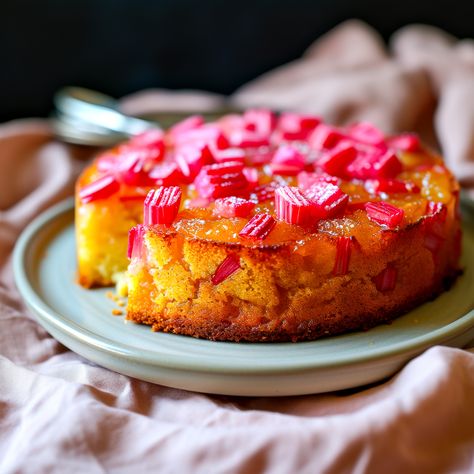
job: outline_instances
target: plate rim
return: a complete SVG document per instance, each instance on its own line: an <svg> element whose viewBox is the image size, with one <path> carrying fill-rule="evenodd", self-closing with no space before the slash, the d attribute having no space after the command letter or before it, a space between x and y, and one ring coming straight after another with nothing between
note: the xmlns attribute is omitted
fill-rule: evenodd
<svg viewBox="0 0 474 474"><path fill-rule="evenodd" d="M122 342L107 338L79 325L53 309L38 294L30 280L26 262L28 250L45 227L57 220L64 219L67 214L74 211L74 198L71 197L46 210L34 219L22 232L15 246L13 254L13 268L16 285L27 306L38 316L41 324L43 319L59 331L104 353L132 361L177 370L214 373L239 374L260 374L293 373L311 370L320 370L351 366L369 362L380 362L386 359L419 353L428 348L462 335L474 327L474 307L453 322L410 340L379 348L368 354L354 355L347 359L342 358L321 362L317 360L307 361L292 361L288 364L275 366L262 366L257 364L250 366L242 366L216 363L212 366L203 367L201 363L193 363L192 359L185 361L175 359L186 357L182 355L166 354L159 361L160 353L143 348L139 354ZM296 343L272 343L272 347L276 344L310 344L318 341L309 341ZM238 344L230 342L216 342L221 345ZM170 334L171 337L185 337Z"/></svg>

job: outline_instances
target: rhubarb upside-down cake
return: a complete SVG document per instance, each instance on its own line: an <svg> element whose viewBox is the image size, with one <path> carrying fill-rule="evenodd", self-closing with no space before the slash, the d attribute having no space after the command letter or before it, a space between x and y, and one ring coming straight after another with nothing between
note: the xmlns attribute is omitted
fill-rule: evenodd
<svg viewBox="0 0 474 474"><path fill-rule="evenodd" d="M228 115L210 124L195 115L165 131L152 130L100 155L77 181L76 217L79 282L86 287L117 284L125 273L128 290L127 320L151 325L154 330L224 341L301 341L368 328L393 319L444 291L459 273L461 237L458 184L439 156L422 145L416 135L408 133L388 137L370 123L359 123L343 128L330 126L311 114L283 113L278 116L267 110L250 110L240 115Z"/></svg>

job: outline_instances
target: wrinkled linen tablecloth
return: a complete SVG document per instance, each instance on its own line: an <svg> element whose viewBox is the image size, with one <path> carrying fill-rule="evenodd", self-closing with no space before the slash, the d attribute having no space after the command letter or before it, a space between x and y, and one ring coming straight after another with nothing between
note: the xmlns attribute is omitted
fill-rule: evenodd
<svg viewBox="0 0 474 474"><path fill-rule="evenodd" d="M11 251L22 229L45 208L71 194L74 180L85 161L87 152L56 142L45 120L22 120L0 125L0 472L88 472L203 472L312 472L474 472L474 352L437 346L430 349L407 364L399 373L379 385L329 394L280 398L241 398L197 394L143 382L101 368L66 349L46 333L26 309L14 285L11 264ZM388 52L378 36L366 26L353 20L341 25L316 42L301 59L269 73L240 89L231 99L240 106L266 106L319 113L328 121L344 123L356 120L372 120L387 132L417 130L429 143L440 146L448 162L465 186L474 186L474 42L458 41L431 27L409 26L394 34ZM124 110L134 112L175 108L213 109L223 98L205 93L154 91L141 92L122 101Z"/></svg>

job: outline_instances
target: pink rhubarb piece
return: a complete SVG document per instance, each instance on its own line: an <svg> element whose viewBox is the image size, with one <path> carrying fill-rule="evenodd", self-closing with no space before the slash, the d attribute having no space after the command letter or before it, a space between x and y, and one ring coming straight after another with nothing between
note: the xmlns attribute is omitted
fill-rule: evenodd
<svg viewBox="0 0 474 474"><path fill-rule="evenodd" d="M348 166L354 161L357 156L357 149L350 143L345 141L323 154L319 160L317 160L316 165L330 175L341 177L345 177L347 173L346 171Z"/></svg>
<svg viewBox="0 0 474 474"><path fill-rule="evenodd" d="M336 246L336 255L335 262L333 270L333 274L337 276L342 276L347 274L349 266L352 244L352 237L339 236Z"/></svg>
<svg viewBox="0 0 474 474"><path fill-rule="evenodd" d="M315 129L309 138L309 143L311 147L317 149L317 150L330 149L336 146L339 142L341 140L345 138L344 134L339 130L335 127L334 127L321 123Z"/></svg>
<svg viewBox="0 0 474 474"><path fill-rule="evenodd" d="M240 258L235 254L229 254L219 266L212 277L211 280L214 285L218 285L219 284L228 278L238 270L240 269Z"/></svg>
<svg viewBox="0 0 474 474"><path fill-rule="evenodd" d="M155 160L163 158L165 151L164 131L158 129L152 129L145 132L134 137L129 141L128 146L133 149L146 149L151 157Z"/></svg>
<svg viewBox="0 0 474 474"><path fill-rule="evenodd" d="M144 227L142 224L138 224L130 229L129 234L127 255L129 259L136 258L141 258L142 256L143 239L144 231Z"/></svg>
<svg viewBox="0 0 474 474"><path fill-rule="evenodd" d="M365 208L369 219L381 225L384 225L390 228L395 228L402 222L404 215L404 210L385 202L381 201L379 202L370 202L365 205Z"/></svg>
<svg viewBox="0 0 474 474"><path fill-rule="evenodd" d="M392 137L387 140L387 144L390 148L401 151L406 152L416 152L420 151L421 145L419 137L415 134L411 133L405 133L400 135Z"/></svg>
<svg viewBox="0 0 474 474"><path fill-rule="evenodd" d="M322 182L332 183L330 184L338 185L340 181L339 177L328 175L330 174L324 173L311 172L301 171L297 176L297 180L298 186L304 191L310 188L314 184Z"/></svg>
<svg viewBox="0 0 474 474"><path fill-rule="evenodd" d="M200 115L193 115L179 122L170 128L169 133L172 137L177 137L187 132L201 127L205 123L204 118Z"/></svg>
<svg viewBox="0 0 474 474"><path fill-rule="evenodd" d="M201 197L214 199L224 197L241 194L247 192L249 184L243 170L243 163L232 161L212 165L204 166L196 178L194 182L196 189Z"/></svg>
<svg viewBox="0 0 474 474"><path fill-rule="evenodd" d="M175 219L179 210L182 194L180 187L176 186L170 187L161 187L157 189L149 191L144 203L144 218L143 220L145 225L151 225L160 224L170 226Z"/></svg>
<svg viewBox="0 0 474 474"><path fill-rule="evenodd" d="M150 171L149 176L155 186L176 186L185 182L186 180L176 162L165 162L157 165L153 167Z"/></svg>
<svg viewBox="0 0 474 474"><path fill-rule="evenodd" d="M396 285L398 273L397 269L392 265L389 264L386 268L375 277L373 279L374 283L376 287L379 292L386 292L393 291Z"/></svg>
<svg viewBox="0 0 474 474"><path fill-rule="evenodd" d="M213 163L213 158L207 145L203 144L196 144L194 145L190 145L184 146L176 150L175 161L179 168L183 176L188 183L192 182L203 166Z"/></svg>
<svg viewBox="0 0 474 474"><path fill-rule="evenodd" d="M355 140L365 144L376 146L385 146L385 138L383 132L373 125L372 123L362 122L349 127L349 136Z"/></svg>
<svg viewBox="0 0 474 474"><path fill-rule="evenodd" d="M314 204L314 214L316 219L325 219L336 216L339 214L343 213L347 205L349 199L348 195L341 191L339 187L333 184L325 182L318 182L310 187L306 192L306 197Z"/></svg>
<svg viewBox="0 0 474 474"><path fill-rule="evenodd" d="M321 122L320 118L312 115L287 112L280 115L277 128L281 139L291 141L302 140L306 140L317 125Z"/></svg>
<svg viewBox="0 0 474 474"><path fill-rule="evenodd" d="M277 218L290 224L296 224L304 226L307 226L315 222L314 213L314 204L296 187L285 186L275 189L275 210Z"/></svg>
<svg viewBox="0 0 474 474"><path fill-rule="evenodd" d="M113 175L106 175L91 183L82 188L79 192L79 197L83 203L88 203L96 200L105 199L111 196L120 190L120 185L117 181Z"/></svg>
<svg viewBox="0 0 474 474"><path fill-rule="evenodd" d="M242 229L239 233L239 236L251 239L260 240L264 240L269 234L272 230L276 224L275 220L271 215L264 213L259 213L252 217L246 225Z"/></svg>
<svg viewBox="0 0 474 474"><path fill-rule="evenodd" d="M368 191L372 193L385 193L389 194L398 193L420 193L420 188L412 182L395 179L391 179L379 178L381 179L369 180L365 181L365 186Z"/></svg>
<svg viewBox="0 0 474 474"><path fill-rule="evenodd" d="M381 150L374 149L369 152L364 153L357 157L347 168L347 173L350 178L360 179L364 180L368 179L383 178L396 178L403 168L401 163L394 152L390 150L384 152Z"/></svg>
<svg viewBox="0 0 474 474"><path fill-rule="evenodd" d="M276 123L276 119L275 115L271 110L265 109L250 109L243 113L244 127L246 130L255 132L261 136L269 138L275 127Z"/></svg>
<svg viewBox="0 0 474 474"><path fill-rule="evenodd" d="M289 145L282 145L277 150L274 155L270 166L273 174L296 176L301 171L302 171L305 165L305 157L296 147Z"/></svg>
<svg viewBox="0 0 474 474"><path fill-rule="evenodd" d="M255 203L246 199L241 198L233 196L221 198L215 200L214 207L214 214L215 214L221 217L231 218L232 217L247 217L255 207Z"/></svg>

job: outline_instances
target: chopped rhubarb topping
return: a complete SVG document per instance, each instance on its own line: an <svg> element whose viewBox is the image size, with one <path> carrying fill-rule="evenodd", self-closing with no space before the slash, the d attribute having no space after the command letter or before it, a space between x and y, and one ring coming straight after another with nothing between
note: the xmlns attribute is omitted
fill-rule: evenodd
<svg viewBox="0 0 474 474"><path fill-rule="evenodd" d="M208 175L215 176L223 176L227 174L232 173L241 172L243 169L243 164L238 161L234 161L230 162L227 162L210 165L205 167L205 170Z"/></svg>
<svg viewBox="0 0 474 474"><path fill-rule="evenodd" d="M150 146L152 147L157 146L161 147L164 143L164 133L161 129L155 128L156 129L151 129L144 132L134 137L130 140L130 145L135 145L141 147L146 147Z"/></svg>
<svg viewBox="0 0 474 474"><path fill-rule="evenodd" d="M272 163L279 163L296 166L297 167L304 167L305 161L305 156L295 147L291 145L281 145L276 151L272 159Z"/></svg>
<svg viewBox="0 0 474 474"><path fill-rule="evenodd" d="M311 134L312 130L299 129L294 131L292 130L278 130L276 134L272 137L274 142L278 143L282 141L302 141L306 140L309 135Z"/></svg>
<svg viewBox="0 0 474 474"><path fill-rule="evenodd" d="M217 198L241 194L247 191L249 184L246 177L243 172L243 163L232 161L212 165L204 166L196 178L194 184L200 196L206 198Z"/></svg>
<svg viewBox="0 0 474 474"><path fill-rule="evenodd" d="M244 163L246 158L246 154L245 151L239 148L228 148L224 150L214 150L213 155L216 162L219 163L230 161L236 161Z"/></svg>
<svg viewBox="0 0 474 474"><path fill-rule="evenodd" d="M341 190L338 186L322 181L312 185L306 192L306 196L314 205L314 215L316 219L326 219L342 213L345 209L349 200L349 196L343 192Z"/></svg>
<svg viewBox="0 0 474 474"><path fill-rule="evenodd" d="M309 139L309 143L312 148L319 150L326 149L330 149L336 146L340 140L344 139L344 135L336 128L322 123L315 128L314 132L310 135Z"/></svg>
<svg viewBox="0 0 474 474"><path fill-rule="evenodd" d="M235 172L237 173L232 173L222 176L212 176L208 179L200 180L196 179L195 184L198 191L202 197L213 198L213 199L221 197L236 195L240 195L244 193L248 190L248 182L242 172Z"/></svg>
<svg viewBox="0 0 474 474"><path fill-rule="evenodd" d="M210 147L214 150L222 150L228 148L230 145L230 143L226 136L221 132L220 131L215 133L214 134L214 135L209 138L209 143Z"/></svg>
<svg viewBox="0 0 474 474"><path fill-rule="evenodd" d="M397 180L399 179L391 179L379 178L381 179L369 180L365 181L365 187L369 192L374 193L385 193L389 194L396 193L420 193L420 188L412 182Z"/></svg>
<svg viewBox="0 0 474 474"><path fill-rule="evenodd" d="M205 124L204 118L200 115L195 115L187 118L177 123L171 127L169 131L170 135L175 137L192 130L196 129L200 127Z"/></svg>
<svg viewBox="0 0 474 474"><path fill-rule="evenodd" d="M132 138L127 145L133 149L146 149L150 155L154 160L158 160L164 156L165 151L164 132L160 129L152 129L147 131Z"/></svg>
<svg viewBox="0 0 474 474"><path fill-rule="evenodd" d="M138 150L136 151L132 151L126 154L121 160L118 170L119 177L122 182L130 186L150 186L154 184L154 180L150 176L151 164L148 160L147 154Z"/></svg>
<svg viewBox="0 0 474 474"><path fill-rule="evenodd" d="M302 169L302 167L292 165L283 163L271 163L270 168L272 175L289 176L296 176Z"/></svg>
<svg viewBox="0 0 474 474"><path fill-rule="evenodd" d="M242 115L238 114L226 114L220 118L217 122L221 129L228 135L233 131L245 128L245 123Z"/></svg>
<svg viewBox="0 0 474 474"><path fill-rule="evenodd" d="M278 131L282 139L290 141L295 140L306 140L315 127L320 124L321 121L319 117L311 115L295 113L282 113L279 118L278 125Z"/></svg>
<svg viewBox="0 0 474 474"><path fill-rule="evenodd" d="M105 199L111 196L120 190L120 185L117 181L113 175L106 175L102 177L83 187L79 192L79 197L83 203L88 203L96 200Z"/></svg>
<svg viewBox="0 0 474 474"><path fill-rule="evenodd" d="M169 226L173 223L178 213L182 194L181 189L177 186L170 187L161 187L157 189L149 191L144 203L144 225L150 225L161 224Z"/></svg>
<svg viewBox="0 0 474 474"><path fill-rule="evenodd" d="M236 130L231 133L229 138L231 146L235 147L244 148L255 148L269 145L269 137L254 131L244 130Z"/></svg>
<svg viewBox="0 0 474 474"><path fill-rule="evenodd" d="M385 152L381 157L373 161L373 167L372 169L373 177L380 178L394 178L403 171L403 167L401 162L395 154L389 150L390 151Z"/></svg>
<svg viewBox="0 0 474 474"><path fill-rule="evenodd" d="M333 270L333 275L339 276L346 275L348 272L352 246L352 238L348 237L340 236L337 241L336 250L336 255L335 262Z"/></svg>
<svg viewBox="0 0 474 474"><path fill-rule="evenodd" d="M403 168L401 163L393 151L389 150L384 152L375 149L370 153L364 153L354 160L347 168L347 173L349 177L363 180L367 179L382 178L394 178L401 172Z"/></svg>
<svg viewBox="0 0 474 474"><path fill-rule="evenodd" d="M298 186L304 191L310 188L314 184L322 182L330 183L335 185L339 184L340 179L335 176L332 176L326 173L319 173L302 171L298 174L297 179Z"/></svg>
<svg viewBox="0 0 474 474"><path fill-rule="evenodd" d="M405 133L389 138L387 141L388 146L393 149L405 152L416 152L420 151L421 146L419 137L415 134L411 133Z"/></svg>
<svg viewBox="0 0 474 474"><path fill-rule="evenodd" d="M392 229L398 226L402 222L404 215L404 210L385 202L381 201L379 202L370 202L365 205L365 208L369 219L381 225L384 225Z"/></svg>
<svg viewBox="0 0 474 474"><path fill-rule="evenodd" d="M347 141L342 142L331 150L323 154L316 164L327 173L334 176L343 177L346 175L346 170L349 164L353 162L357 155L357 151L355 147Z"/></svg>
<svg viewBox="0 0 474 474"><path fill-rule="evenodd" d="M175 161L184 177L189 184L195 178L203 166L210 164L214 161L207 145L203 144L201 145L192 145L184 146L178 149L175 156Z"/></svg>
<svg viewBox="0 0 474 474"><path fill-rule="evenodd" d="M299 172L303 170L305 163L305 156L296 148L290 145L283 145L278 148L273 157L272 162L270 165L272 173L273 174L296 176Z"/></svg>
<svg viewBox="0 0 474 474"><path fill-rule="evenodd" d="M216 270L214 274L211 279L211 281L214 285L218 285L229 277L234 273L241 268L240 265L240 258L235 254L229 254L223 261Z"/></svg>
<svg viewBox="0 0 474 474"><path fill-rule="evenodd" d="M349 127L349 136L355 140L365 144L377 146L383 146L385 141L383 132L373 125L366 122L362 122Z"/></svg>
<svg viewBox="0 0 474 474"><path fill-rule="evenodd" d="M242 229L239 233L239 236L249 238L251 239L264 240L272 230L276 224L275 219L271 215L264 213L259 213L252 217L246 225Z"/></svg>
<svg viewBox="0 0 474 474"><path fill-rule="evenodd" d="M180 171L183 177L187 182L191 182L197 174L202 166L197 166L199 159L196 153L186 153L178 152L175 157L176 164Z"/></svg>
<svg viewBox="0 0 474 474"><path fill-rule="evenodd" d="M197 145L195 144L208 145L211 150L217 149L218 150L224 149L229 147L229 141L220 128L215 125L208 124L197 128L186 131L174 137L175 142L178 146L186 144Z"/></svg>
<svg viewBox="0 0 474 474"><path fill-rule="evenodd" d="M161 145L153 146L155 145L142 145L136 144L132 141L125 143L118 147L118 159L116 169L120 172L121 168L123 168L124 162L128 161L133 156L140 156L142 161L149 167L161 162L163 160L165 153L164 141Z"/></svg>
<svg viewBox="0 0 474 474"><path fill-rule="evenodd" d="M254 188L251 194L251 199L259 203L275 199L274 198L274 193L277 186L275 183L270 183L268 184L261 185Z"/></svg>
<svg viewBox="0 0 474 474"><path fill-rule="evenodd" d="M172 162L166 162L157 165L153 167L150 171L149 176L153 182L157 186L175 186L180 184L184 182L185 180L181 171L176 163Z"/></svg>
<svg viewBox="0 0 474 474"><path fill-rule="evenodd" d="M244 122L246 131L247 130L256 132L261 135L268 138L275 128L276 120L275 114L271 110L265 109L251 109L246 111L243 115Z"/></svg>
<svg viewBox="0 0 474 474"><path fill-rule="evenodd" d="M259 180L258 172L257 169L248 167L244 167L242 171L248 182L248 186L249 190L253 190L258 184Z"/></svg>
<svg viewBox="0 0 474 474"><path fill-rule="evenodd" d="M280 119L279 126L285 129L291 129L312 130L321 123L321 118L317 116L309 114L287 112L281 114Z"/></svg>
<svg viewBox="0 0 474 474"><path fill-rule="evenodd" d="M120 161L120 154L108 152L99 156L97 160L97 169L101 172L105 173L114 172L118 168Z"/></svg>
<svg viewBox="0 0 474 474"><path fill-rule="evenodd" d="M302 192L296 187L284 186L275 190L275 209L277 218L288 223L307 226L315 222L314 215L314 204L304 196Z"/></svg>
<svg viewBox="0 0 474 474"><path fill-rule="evenodd" d="M233 217L247 217L255 207L255 203L251 201L241 198L233 196L221 198L215 200L214 214L219 216L228 218Z"/></svg>
<svg viewBox="0 0 474 474"><path fill-rule="evenodd" d="M144 233L144 227L142 224L138 224L130 229L129 231L128 248L127 255L129 259L136 258L141 258L142 256L143 239Z"/></svg>
<svg viewBox="0 0 474 474"><path fill-rule="evenodd" d="M374 283L376 287L379 292L388 292L394 290L396 285L398 272L396 268L390 264L375 277L373 279Z"/></svg>
<svg viewBox="0 0 474 474"><path fill-rule="evenodd" d="M267 164L271 162L273 157L273 150L269 147L257 147L259 148L249 149L246 150L247 154L247 158L249 159L250 163L256 166L261 166Z"/></svg>

